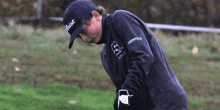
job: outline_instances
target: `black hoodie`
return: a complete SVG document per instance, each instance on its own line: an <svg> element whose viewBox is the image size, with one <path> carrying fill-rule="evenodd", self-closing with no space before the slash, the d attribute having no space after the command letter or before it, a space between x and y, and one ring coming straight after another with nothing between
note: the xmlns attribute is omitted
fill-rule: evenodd
<svg viewBox="0 0 220 110"><path fill-rule="evenodd" d="M98 44L105 44L101 52L101 59L104 67L117 89L116 94L119 89L128 89L129 93L134 95L132 101L131 106L134 108L131 110L182 110L187 109L187 98L183 88L176 77L169 64L162 49L153 34L143 21L139 18L133 14L127 11L123 10L118 10L111 14L107 14L102 17L102 37Z"/></svg>

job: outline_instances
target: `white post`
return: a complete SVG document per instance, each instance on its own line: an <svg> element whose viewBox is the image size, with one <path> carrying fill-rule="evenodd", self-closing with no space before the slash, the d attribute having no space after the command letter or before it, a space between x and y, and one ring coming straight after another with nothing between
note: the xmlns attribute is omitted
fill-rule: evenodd
<svg viewBox="0 0 220 110"><path fill-rule="evenodd" d="M38 0L37 11L37 18L39 19L40 23L40 29L42 27L46 27L47 13L47 1L45 0Z"/></svg>

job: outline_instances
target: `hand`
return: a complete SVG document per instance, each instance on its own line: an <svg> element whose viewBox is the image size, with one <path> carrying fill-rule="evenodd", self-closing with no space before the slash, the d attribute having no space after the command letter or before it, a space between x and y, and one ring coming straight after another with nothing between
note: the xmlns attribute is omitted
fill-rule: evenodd
<svg viewBox="0 0 220 110"><path fill-rule="evenodd" d="M129 95L129 94L128 90L122 89L120 91L119 89L118 96L117 100L118 98L117 109L120 110L131 110L131 106L130 105L131 99L133 95Z"/></svg>

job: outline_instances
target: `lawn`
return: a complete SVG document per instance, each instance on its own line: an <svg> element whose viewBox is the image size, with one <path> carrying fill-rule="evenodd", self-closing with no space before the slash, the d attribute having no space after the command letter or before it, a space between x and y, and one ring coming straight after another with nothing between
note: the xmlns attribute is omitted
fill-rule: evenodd
<svg viewBox="0 0 220 110"><path fill-rule="evenodd" d="M34 87L36 88L26 85L8 85L4 84L0 86L1 91L0 92L0 110L63 110L60 108L66 108L66 110L78 110L112 110L112 103L114 100L114 93L112 92L108 92L104 93L104 92L97 90L84 89L80 89L76 87L65 86L57 84L45 87Z"/></svg>
<svg viewBox="0 0 220 110"><path fill-rule="evenodd" d="M22 109L51 110L60 107L69 107L78 110L97 109L113 110L112 105L115 97L114 94L115 89L113 84L104 69L100 59L100 52L103 46L104 45L98 45L86 44L77 39L75 42L72 49L68 49L69 35L63 27L54 29L43 30L39 29L35 30L29 26L14 25L8 27L0 26L0 81L1 85L0 96L0 103L3 110L24 110ZM189 110L220 110L220 77L219 73L220 63L220 34L208 33L181 35L178 37L164 34L157 29L154 34L164 51L173 70L187 94L188 100L188 106ZM77 104L68 104L68 100L76 100ZM84 98L80 96L89 96ZM20 89L23 91L16 91Z"/></svg>

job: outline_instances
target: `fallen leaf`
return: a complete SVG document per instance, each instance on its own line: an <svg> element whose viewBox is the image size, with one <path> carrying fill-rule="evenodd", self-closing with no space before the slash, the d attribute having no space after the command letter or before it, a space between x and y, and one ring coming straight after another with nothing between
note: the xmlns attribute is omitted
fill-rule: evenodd
<svg viewBox="0 0 220 110"><path fill-rule="evenodd" d="M73 54L77 54L77 50L75 50L74 49Z"/></svg>
<svg viewBox="0 0 220 110"><path fill-rule="evenodd" d="M67 102L70 104L76 104L78 102L75 100L71 100Z"/></svg>
<svg viewBox="0 0 220 110"><path fill-rule="evenodd" d="M14 87L14 91L18 92L22 92L22 89L19 89Z"/></svg>
<svg viewBox="0 0 220 110"><path fill-rule="evenodd" d="M194 46L192 50L192 54L197 54L199 50L198 51L198 47Z"/></svg>
<svg viewBox="0 0 220 110"><path fill-rule="evenodd" d="M15 67L15 71L20 71L20 68L19 67Z"/></svg>
<svg viewBox="0 0 220 110"><path fill-rule="evenodd" d="M19 60L17 58L13 58L12 61L16 63L19 63Z"/></svg>

